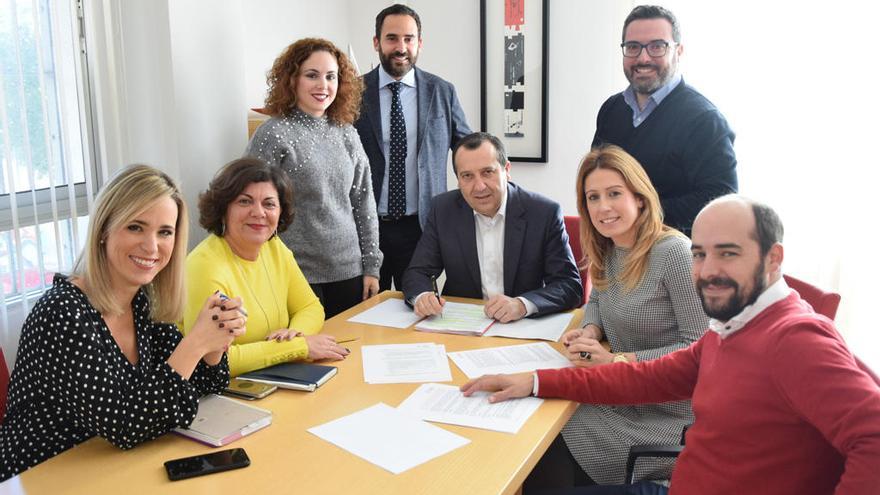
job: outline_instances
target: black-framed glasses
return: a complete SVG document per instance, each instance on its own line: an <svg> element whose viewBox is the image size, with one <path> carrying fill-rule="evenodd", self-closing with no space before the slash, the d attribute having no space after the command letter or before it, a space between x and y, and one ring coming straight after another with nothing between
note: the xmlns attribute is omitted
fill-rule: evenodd
<svg viewBox="0 0 880 495"><path fill-rule="evenodd" d="M646 44L638 43L640 42L630 41L621 43L622 52L624 57L633 58L639 57L643 49L646 49L649 56L657 58L665 56L670 45L675 45L675 43L670 43L664 40L653 40Z"/></svg>

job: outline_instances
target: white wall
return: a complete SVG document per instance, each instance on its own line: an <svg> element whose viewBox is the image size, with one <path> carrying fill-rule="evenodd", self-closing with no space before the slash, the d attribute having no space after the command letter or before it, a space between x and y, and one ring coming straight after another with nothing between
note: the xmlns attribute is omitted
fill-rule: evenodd
<svg viewBox="0 0 880 495"><path fill-rule="evenodd" d="M198 225L197 198L215 172L224 164L240 156L246 144L245 54L242 3L235 1L218 2L211 0L174 0L168 2L169 10L173 88L175 107L174 119L177 124L175 148L179 166L177 173L190 210L190 248L194 247L206 235Z"/></svg>
<svg viewBox="0 0 880 495"><path fill-rule="evenodd" d="M245 54L244 75L246 83L246 101L248 108L258 108L263 106L266 88L265 76L277 56L289 45L300 38L309 37L319 37L328 39L346 51L350 39L349 26L351 15L349 11L349 3L358 4L344 0L326 0L318 2L279 0L257 0L246 2L241 10L241 16L237 21L244 29L245 36L243 45Z"/></svg>
<svg viewBox="0 0 880 495"><path fill-rule="evenodd" d="M522 186L549 196L560 202L566 214L576 214L573 179L580 159L587 151L595 129L595 115L604 99L625 87L618 47L622 23L633 2L616 0L553 0L550 4L548 108L548 164L513 163L512 179ZM279 23L277 19L286 18L292 9L289 2L265 0L245 8L247 87L249 106L261 106L265 90L265 71L287 41L310 35L327 37L346 49L350 42L361 71L366 72L378 65L378 57L372 46L375 18L379 10L395 2L384 0L342 0L322 2L320 9L311 10L296 2L300 18L309 16L308 22ZM480 130L480 33L479 2L475 0L410 0L407 4L418 12L422 21L423 47L417 65L452 82L456 87L461 104L472 130ZM454 189L456 182L449 168L449 186ZM347 36L338 32L346 24L338 19L347 19Z"/></svg>

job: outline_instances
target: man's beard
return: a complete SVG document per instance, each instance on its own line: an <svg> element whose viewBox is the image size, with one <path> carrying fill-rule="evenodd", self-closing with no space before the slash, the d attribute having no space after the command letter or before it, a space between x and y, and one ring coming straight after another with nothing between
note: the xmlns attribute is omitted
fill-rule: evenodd
<svg viewBox="0 0 880 495"><path fill-rule="evenodd" d="M676 70L677 66L677 62L672 62L662 69L656 64L651 63L632 66L625 74L633 89L636 93L648 95L652 94L670 81ZM634 74L638 68L652 67L657 73L657 78L651 81L641 81L637 80Z"/></svg>
<svg viewBox="0 0 880 495"><path fill-rule="evenodd" d="M407 73L409 72L416 63L418 56L407 52L392 52L387 55L380 51L379 52L380 62L384 70L391 76L397 78L403 77ZM407 57L409 64L400 65L396 65L392 59L394 56L402 55Z"/></svg>
<svg viewBox="0 0 880 495"><path fill-rule="evenodd" d="M747 294L742 293L740 286L737 282L729 278L717 277L709 279L701 279L697 281L696 288L706 315L720 321L727 321L740 313L746 307L754 303L766 287L764 276L765 264L763 258L753 274L753 286L751 292ZM709 285L732 287L735 293L721 304L714 307L710 307L703 293L703 288Z"/></svg>

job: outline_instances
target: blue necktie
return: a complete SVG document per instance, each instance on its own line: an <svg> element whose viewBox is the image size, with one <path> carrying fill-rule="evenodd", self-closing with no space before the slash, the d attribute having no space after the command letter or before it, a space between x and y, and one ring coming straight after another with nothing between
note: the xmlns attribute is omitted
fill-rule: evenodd
<svg viewBox="0 0 880 495"><path fill-rule="evenodd" d="M407 152L406 127L400 97L400 87L401 83L397 81L389 84L388 86L392 93L392 97L390 117L390 143L388 197L388 215L395 217L400 217L406 214L406 176L405 163Z"/></svg>

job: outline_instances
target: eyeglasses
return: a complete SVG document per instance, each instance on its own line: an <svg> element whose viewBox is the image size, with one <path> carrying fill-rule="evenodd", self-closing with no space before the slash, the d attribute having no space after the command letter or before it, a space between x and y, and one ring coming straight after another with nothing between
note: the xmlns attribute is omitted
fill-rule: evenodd
<svg viewBox="0 0 880 495"><path fill-rule="evenodd" d="M666 56L669 45L675 45L676 43L670 43L664 40L654 40L646 44L643 44L638 42L632 41L621 43L622 52L624 57L631 58L635 58L641 55L643 49L646 49L649 56L656 58Z"/></svg>

